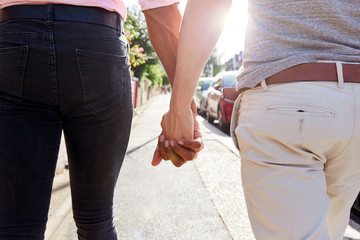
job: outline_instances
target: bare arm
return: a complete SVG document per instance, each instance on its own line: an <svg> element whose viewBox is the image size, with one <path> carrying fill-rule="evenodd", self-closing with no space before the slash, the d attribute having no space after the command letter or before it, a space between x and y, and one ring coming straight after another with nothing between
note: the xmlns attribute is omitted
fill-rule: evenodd
<svg viewBox="0 0 360 240"><path fill-rule="evenodd" d="M188 0L183 20L179 37L176 64L176 69L170 106L170 110L163 120L162 125L166 136L171 139L191 139L193 132L193 119L191 113L190 105L196 88L198 79L207 60L216 44L222 30L226 17L231 5L231 0Z"/></svg>
<svg viewBox="0 0 360 240"><path fill-rule="evenodd" d="M148 27L149 35L153 46L169 77L170 82L174 88L175 96L173 95L171 100L170 111L165 117L162 126L167 137L173 139L196 139L188 145L193 152L187 160L191 160L196 158L196 153L201 150L203 146L201 136L195 136L194 131L194 125L197 126L196 120L190 106L197 82L203 67L217 41L223 25L226 14L231 4L231 0L189 0L185 15L185 20L184 25L181 29L181 43L178 47L179 29L181 22L181 16L177 4L165 7L144 11ZM184 159L174 158L170 158L176 166L181 166L184 162L185 155L189 156L188 152L184 151L180 148L174 148ZM165 152L160 143L154 155L153 164L156 165L161 162L160 151ZM175 65L178 80L174 80L175 70ZM170 155L169 148L165 154ZM182 84L177 84L176 81L183 82ZM190 147L199 145L199 142L201 147ZM198 134L198 127L195 128Z"/></svg>
<svg viewBox="0 0 360 240"><path fill-rule="evenodd" d="M146 19L149 37L154 48L169 78L170 83L173 87L173 82L175 73L177 52L178 40L182 17L177 3L173 5L146 10L144 13ZM155 166L159 164L163 159L172 161L175 166L180 166L188 160L196 158L198 152L202 149L203 145L201 135L197 129L197 134L199 135L196 140L188 141L182 146L173 143L171 144L167 141L164 135L160 136L158 142L158 146L155 151L152 163ZM174 148L169 146L177 146Z"/></svg>
<svg viewBox="0 0 360 240"><path fill-rule="evenodd" d="M162 63L170 81L171 85L173 85L176 63L178 40L181 22L182 18L181 14L179 10L178 4L174 4L169 6L157 8L152 9L144 11L144 14L146 19L149 37L151 41L152 45L156 52L159 58Z"/></svg>

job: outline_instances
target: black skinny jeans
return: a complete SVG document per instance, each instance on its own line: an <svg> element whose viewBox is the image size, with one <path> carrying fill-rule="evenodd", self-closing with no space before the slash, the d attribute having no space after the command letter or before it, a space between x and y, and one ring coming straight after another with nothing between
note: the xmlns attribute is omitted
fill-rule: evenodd
<svg viewBox="0 0 360 240"><path fill-rule="evenodd" d="M6 8L0 11L0 194L0 240L18 239L25 240L43 240L61 135L63 129L67 147L74 218L77 226L79 239L97 239L108 240L117 239L113 219L113 199L115 186L128 143L132 117L131 89L128 56L128 45L121 30L121 19L118 15L100 8L80 7L64 5L40 5L36 6L16 6Z"/></svg>

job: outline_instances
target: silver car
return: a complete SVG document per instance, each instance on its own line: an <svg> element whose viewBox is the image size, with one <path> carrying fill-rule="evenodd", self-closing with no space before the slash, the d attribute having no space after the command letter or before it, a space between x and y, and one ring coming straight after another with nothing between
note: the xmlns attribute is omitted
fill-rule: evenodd
<svg viewBox="0 0 360 240"><path fill-rule="evenodd" d="M200 115L204 115L206 112L206 101L207 97L208 89L215 80L215 78L213 77L201 77L199 80L199 81L196 92L194 97L196 105Z"/></svg>

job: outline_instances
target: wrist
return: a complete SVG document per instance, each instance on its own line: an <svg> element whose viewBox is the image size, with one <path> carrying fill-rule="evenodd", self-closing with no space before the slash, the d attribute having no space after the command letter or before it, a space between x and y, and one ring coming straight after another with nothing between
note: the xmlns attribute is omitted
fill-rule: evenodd
<svg viewBox="0 0 360 240"><path fill-rule="evenodd" d="M172 111L174 113L179 114L185 111L187 111L189 110L191 105L190 106L191 100L190 102L184 99L179 95L179 97L175 96L177 95L172 95L170 102L170 111Z"/></svg>

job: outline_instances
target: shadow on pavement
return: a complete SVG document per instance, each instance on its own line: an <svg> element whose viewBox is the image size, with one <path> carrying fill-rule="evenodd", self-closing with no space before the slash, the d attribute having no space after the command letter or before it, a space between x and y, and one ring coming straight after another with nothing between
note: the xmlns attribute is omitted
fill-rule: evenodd
<svg viewBox="0 0 360 240"><path fill-rule="evenodd" d="M53 188L52 192L54 193L68 187L70 184L69 182L58 186L54 188Z"/></svg>
<svg viewBox="0 0 360 240"><path fill-rule="evenodd" d="M140 149L151 142L157 139L159 137L154 137L156 138L151 139L144 143L126 152L126 155L129 155L136 151Z"/></svg>

